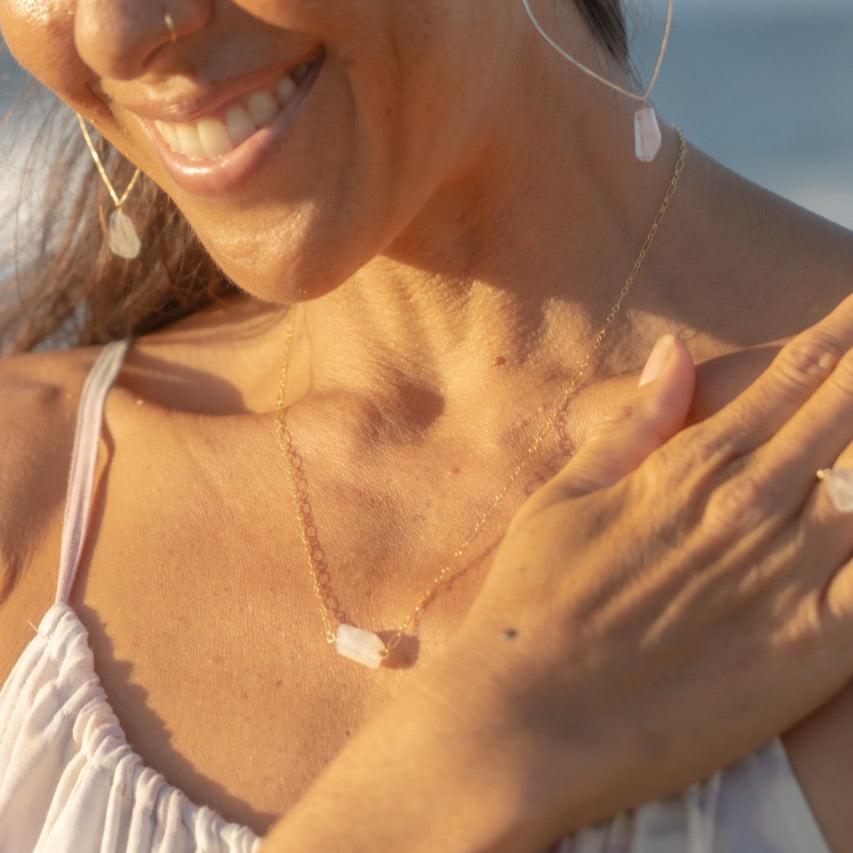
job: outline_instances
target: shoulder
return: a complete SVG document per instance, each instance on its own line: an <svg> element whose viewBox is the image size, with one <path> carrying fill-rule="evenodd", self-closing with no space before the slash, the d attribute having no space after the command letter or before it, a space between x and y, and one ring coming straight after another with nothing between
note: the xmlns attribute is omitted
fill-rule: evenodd
<svg viewBox="0 0 853 853"><path fill-rule="evenodd" d="M700 183L707 206L693 211L693 216L669 224L684 228L672 237L698 243L703 249L690 268L690 285L677 283L666 290L668 301L654 312L667 321L661 331L679 332L697 362L697 416L711 413L750 384L767 367L784 343L821 321L853 291L853 232L760 186L703 156L703 168L694 178Z"/></svg>
<svg viewBox="0 0 853 853"><path fill-rule="evenodd" d="M65 490L72 449L77 405L85 377L102 347L84 347L70 350L23 354L0 359L0 535L0 682L5 678L30 629L27 620L36 624L53 599Z"/></svg>
<svg viewBox="0 0 853 853"><path fill-rule="evenodd" d="M785 345L810 328L819 324L839 306L853 295L853 273L848 279L826 289L821 293L815 293L808 308L803 307L791 312L792 319L789 328L784 329L785 334L696 359L696 387L693 404L687 420L688 425L703 420L718 411L748 388L770 365Z"/></svg>

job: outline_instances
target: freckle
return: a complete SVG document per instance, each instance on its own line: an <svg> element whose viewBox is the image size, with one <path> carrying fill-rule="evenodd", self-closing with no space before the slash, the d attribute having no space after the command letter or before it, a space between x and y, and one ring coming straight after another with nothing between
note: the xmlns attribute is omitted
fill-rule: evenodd
<svg viewBox="0 0 853 853"><path fill-rule="evenodd" d="M498 366L502 365L506 363L506 359L503 355L499 355L495 357L494 361L494 365Z"/></svg>
<svg viewBox="0 0 853 853"><path fill-rule="evenodd" d="M460 470L459 466L453 466L451 469L451 473L454 474L458 474Z"/></svg>
<svg viewBox="0 0 853 853"><path fill-rule="evenodd" d="M518 634L517 628L505 628L501 635L507 640L512 640L516 638Z"/></svg>

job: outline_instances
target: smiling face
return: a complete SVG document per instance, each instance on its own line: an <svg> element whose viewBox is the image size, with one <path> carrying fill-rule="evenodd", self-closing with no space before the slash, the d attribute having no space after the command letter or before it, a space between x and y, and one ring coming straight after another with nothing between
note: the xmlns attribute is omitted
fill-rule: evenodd
<svg viewBox="0 0 853 853"><path fill-rule="evenodd" d="M297 294L313 297L334 288L393 241L436 191L471 168L488 137L488 128L500 119L509 35L517 18L499 10L485 13L481 3L441 0L166 0L164 6L151 0L0 0L0 27L12 52L29 71L98 129L173 198L215 260L241 288L265 300L288 303ZM168 8L177 38L173 42L163 13Z"/></svg>

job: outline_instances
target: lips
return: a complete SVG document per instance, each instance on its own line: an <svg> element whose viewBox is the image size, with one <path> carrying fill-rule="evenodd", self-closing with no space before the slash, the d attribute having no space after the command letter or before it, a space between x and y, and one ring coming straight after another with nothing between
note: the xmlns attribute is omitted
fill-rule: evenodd
<svg viewBox="0 0 853 853"><path fill-rule="evenodd" d="M324 55L300 65L266 84L245 93L213 113L193 122L168 122L137 116L169 174L183 188L196 194L209 195L233 190L250 179L288 135L310 92L323 64Z"/></svg>
<svg viewBox="0 0 853 853"><path fill-rule="evenodd" d="M195 160L209 159L228 153L254 134L258 129L270 123L278 112L285 107L298 88L294 75L284 75L272 85L259 88L243 96L227 108L194 122L169 122L154 120L156 130L174 152Z"/></svg>

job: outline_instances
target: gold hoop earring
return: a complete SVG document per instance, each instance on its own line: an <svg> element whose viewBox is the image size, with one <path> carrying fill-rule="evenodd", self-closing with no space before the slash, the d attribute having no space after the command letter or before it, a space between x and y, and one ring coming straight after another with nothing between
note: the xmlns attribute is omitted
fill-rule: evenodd
<svg viewBox="0 0 853 853"><path fill-rule="evenodd" d="M600 75L563 49L545 30L539 22L530 5L530 0L522 0L524 9L531 22L545 41L579 70L610 88L630 98L640 102L641 106L635 113L634 127L635 133L635 154L637 159L644 162L650 162L655 159L662 145L662 138L656 111L648 102L659 76L670 38L674 8L674 0L668 0L664 31L653 74L644 92L640 94L626 89Z"/></svg>

